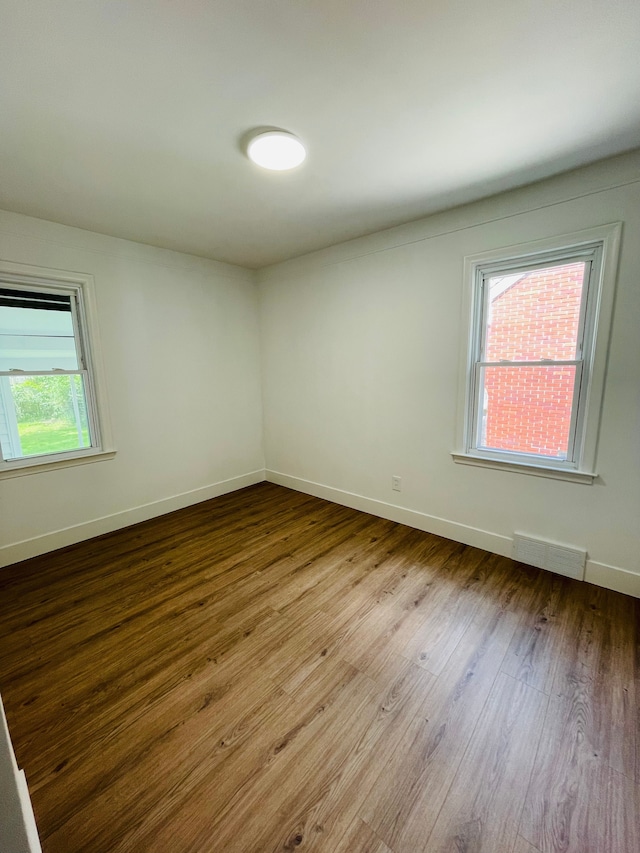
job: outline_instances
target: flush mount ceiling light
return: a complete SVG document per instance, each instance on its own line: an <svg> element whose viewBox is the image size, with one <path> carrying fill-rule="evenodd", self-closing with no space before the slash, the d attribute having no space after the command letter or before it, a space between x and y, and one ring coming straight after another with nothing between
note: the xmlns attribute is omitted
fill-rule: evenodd
<svg viewBox="0 0 640 853"><path fill-rule="evenodd" d="M256 164L266 169L280 171L292 169L301 164L306 156L306 151L301 141L294 135L285 131L269 131L260 133L252 138L247 147L247 155Z"/></svg>

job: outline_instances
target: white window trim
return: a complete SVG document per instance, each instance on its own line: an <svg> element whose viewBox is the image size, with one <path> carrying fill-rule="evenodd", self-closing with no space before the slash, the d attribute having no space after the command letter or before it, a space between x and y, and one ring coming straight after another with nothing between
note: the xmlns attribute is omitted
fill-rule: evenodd
<svg viewBox="0 0 640 853"><path fill-rule="evenodd" d="M591 484L598 475L596 469L598 438L601 417L622 225L618 222L552 238L507 247L465 257L462 317L463 342L460 364L456 448L451 455L456 463ZM524 456L521 461L513 453L500 459L500 453L481 453L472 449L472 435L474 416L469 404L475 352L474 344L480 309L477 282L479 270L493 263L524 262L535 257L562 251L574 252L597 242L602 242L602 258L599 275L592 283L593 290L590 296L590 309L593 313L594 332L589 364L589 385L584 403L582 433L582 441L576 465L565 464Z"/></svg>
<svg viewBox="0 0 640 853"><path fill-rule="evenodd" d="M113 458L115 453L108 413L104 369L101 354L99 330L97 320L95 285L93 275L52 269L0 260L0 279L9 284L47 288L61 287L80 292L82 296L80 303L82 313L81 324L84 332L82 339L87 370L91 374L90 391L92 398L90 407L94 420L93 425L100 446L72 451L0 462L0 479L26 475Z"/></svg>

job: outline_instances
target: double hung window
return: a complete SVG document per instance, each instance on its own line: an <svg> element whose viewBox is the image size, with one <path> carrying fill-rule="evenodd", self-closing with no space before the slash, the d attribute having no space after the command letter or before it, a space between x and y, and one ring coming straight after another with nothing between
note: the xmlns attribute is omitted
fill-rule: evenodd
<svg viewBox="0 0 640 853"><path fill-rule="evenodd" d="M613 286L614 251L619 228L611 225L596 232L575 236L559 246L538 246L522 254L499 253L468 259L471 324L465 369L465 403L462 453L453 454L457 461L483 461L493 467L508 465L567 474L580 480L580 473L592 478L604 375Z"/></svg>
<svg viewBox="0 0 640 853"><path fill-rule="evenodd" d="M96 392L89 341L83 287L79 284L8 275L0 278L0 470L9 471L45 463L60 462L95 455L102 450L102 438L97 409Z"/></svg>

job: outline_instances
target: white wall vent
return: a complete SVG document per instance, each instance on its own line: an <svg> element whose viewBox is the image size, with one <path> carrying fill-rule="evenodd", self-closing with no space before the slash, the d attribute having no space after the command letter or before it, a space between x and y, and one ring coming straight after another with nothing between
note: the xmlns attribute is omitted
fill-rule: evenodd
<svg viewBox="0 0 640 853"><path fill-rule="evenodd" d="M587 551L538 539L516 533L513 538L513 559L520 562L547 570L578 580L584 580Z"/></svg>

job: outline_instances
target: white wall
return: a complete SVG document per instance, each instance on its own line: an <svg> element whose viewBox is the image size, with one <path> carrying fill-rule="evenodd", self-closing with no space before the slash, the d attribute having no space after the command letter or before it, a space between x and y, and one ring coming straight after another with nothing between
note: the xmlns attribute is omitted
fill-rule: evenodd
<svg viewBox="0 0 640 853"><path fill-rule="evenodd" d="M262 270L260 280L265 449L269 479L504 554L510 554L511 536L518 531L588 549L587 579L640 596L640 165L639 151L558 178ZM566 233L621 220L624 230L597 470L600 477L593 486L454 464L450 456L455 441L462 320L463 256ZM403 477L402 493L391 491L391 475Z"/></svg>
<svg viewBox="0 0 640 853"><path fill-rule="evenodd" d="M18 768L12 746L2 702L0 697L0 804L2 812L0 823L0 850L4 853L42 853L24 771Z"/></svg>
<svg viewBox="0 0 640 853"><path fill-rule="evenodd" d="M0 258L7 261L92 274L95 278L97 308L113 438L117 452L114 459L0 480L0 565L5 564L213 496L263 478L263 468L257 293L252 272L228 265L137 244L10 213L0 212Z"/></svg>

